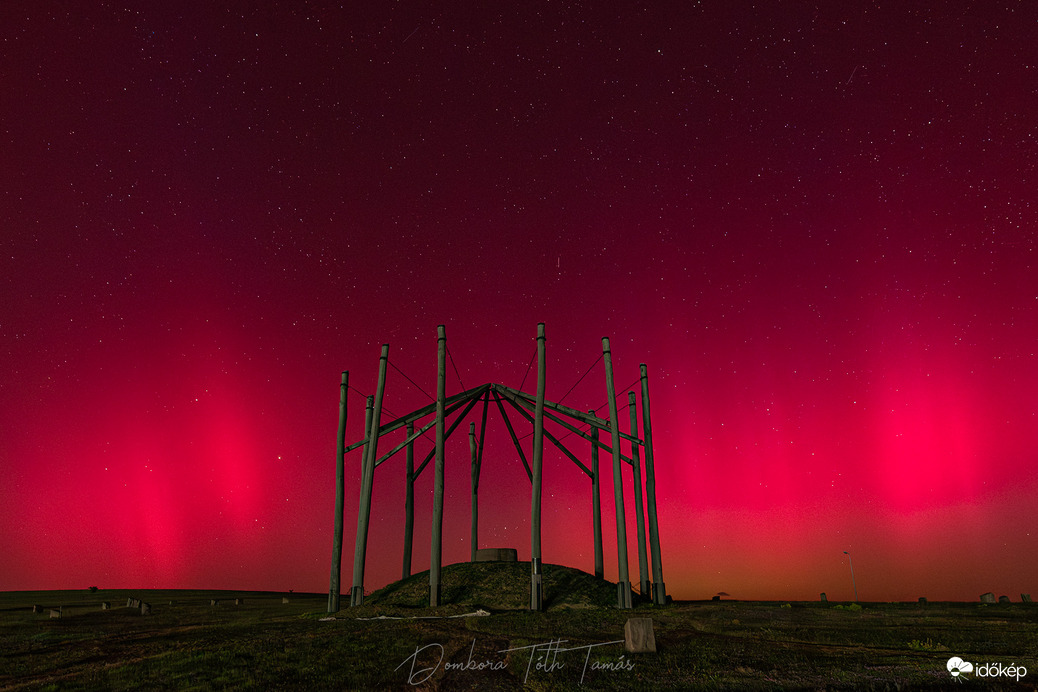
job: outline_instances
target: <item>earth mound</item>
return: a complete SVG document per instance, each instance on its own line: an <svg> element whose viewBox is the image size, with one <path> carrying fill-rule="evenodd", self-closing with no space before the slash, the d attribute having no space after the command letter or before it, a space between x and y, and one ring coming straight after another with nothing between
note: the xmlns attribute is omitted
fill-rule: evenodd
<svg viewBox="0 0 1038 692"><path fill-rule="evenodd" d="M441 604L446 605L463 605L495 610L529 610L531 575L530 562L466 562L443 566L441 573ZM542 569L544 605L546 609L579 608L604 608L616 606L616 585L575 568L552 564L543 564ZM388 585L365 597L364 605L416 608L429 607L429 571L427 570Z"/></svg>

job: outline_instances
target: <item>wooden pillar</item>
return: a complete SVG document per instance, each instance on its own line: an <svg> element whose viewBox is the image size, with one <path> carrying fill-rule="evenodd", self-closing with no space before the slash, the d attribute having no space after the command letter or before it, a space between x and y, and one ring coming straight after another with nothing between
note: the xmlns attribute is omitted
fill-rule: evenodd
<svg viewBox="0 0 1038 692"><path fill-rule="evenodd" d="M430 607L440 606L441 594L442 537L444 490L444 457L445 423L446 339L444 325L438 325L436 404L434 484L434 498L430 566Z"/></svg>
<svg viewBox="0 0 1038 692"><path fill-rule="evenodd" d="M470 475L471 499L470 557L470 562L475 562L478 542L478 501L479 467L475 428L475 422L470 422L469 435L469 440L471 464Z"/></svg>
<svg viewBox="0 0 1038 692"><path fill-rule="evenodd" d="M613 461L613 478L617 541L618 567L618 607L623 609L632 607L628 563L626 529L623 493L621 460L620 455L620 436L611 354L608 337L603 337L602 342L610 420L611 441Z"/></svg>
<svg viewBox="0 0 1038 692"><path fill-rule="evenodd" d="M414 518L414 457L413 440L407 444L406 453L405 521L404 548L403 558L402 578L408 578L411 574ZM406 433L407 439L411 439L414 433L414 423L409 421L406 425Z"/></svg>
<svg viewBox="0 0 1038 692"><path fill-rule="evenodd" d="M541 564L541 509L542 475L544 431L543 427L545 392L545 332L544 323L538 323L537 328L537 356L538 364L536 397L535 401L532 464L531 531L531 592L530 609L538 611L543 609L543 598Z"/></svg>
<svg viewBox="0 0 1038 692"><path fill-rule="evenodd" d="M654 461L649 396L646 364L641 364L640 369L642 396L642 408L644 432L646 475L645 490L646 494L648 527L653 579L653 602L659 605L666 605L666 593L663 577L658 529L655 483Z"/></svg>
<svg viewBox="0 0 1038 692"><path fill-rule="evenodd" d="M364 461L361 486L361 496L358 517L357 540L355 546L353 578L353 587L351 591L351 606L361 605L363 601L363 582L365 567L367 537L370 514L371 496L375 461L377 457L377 448L388 358L389 344L383 344L380 357L377 383L367 444L364 448Z"/></svg>
<svg viewBox="0 0 1038 692"><path fill-rule="evenodd" d="M647 556L645 523L642 496L642 484L639 445L632 441L631 457L633 464L634 497L636 517L640 586L640 592L643 598L651 598L651 586ZM636 394L631 390L628 395L630 418L630 433L632 437L638 437L638 426L636 400Z"/></svg>
<svg viewBox="0 0 1038 692"><path fill-rule="evenodd" d="M340 596L341 560L344 524L343 520L345 484L344 475L345 435L347 416L348 371L343 371L341 377L338 426L336 445L335 481L335 502L333 532L333 550L330 580L329 597L327 607L327 613L338 613Z"/></svg>
<svg viewBox="0 0 1038 692"><path fill-rule="evenodd" d="M594 552L594 576L604 579L604 566L601 509L598 441L599 437L599 429L591 425L592 446L591 450L592 476L592 498L593 520ZM595 410L588 410L589 415L596 415Z"/></svg>

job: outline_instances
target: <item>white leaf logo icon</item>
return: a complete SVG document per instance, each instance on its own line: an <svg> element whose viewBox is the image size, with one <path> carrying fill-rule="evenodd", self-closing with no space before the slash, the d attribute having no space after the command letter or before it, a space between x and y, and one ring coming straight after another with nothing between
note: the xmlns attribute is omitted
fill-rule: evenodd
<svg viewBox="0 0 1038 692"><path fill-rule="evenodd" d="M973 672L973 665L970 663L958 657L951 657L947 663L947 668L953 677L958 677L960 674Z"/></svg>

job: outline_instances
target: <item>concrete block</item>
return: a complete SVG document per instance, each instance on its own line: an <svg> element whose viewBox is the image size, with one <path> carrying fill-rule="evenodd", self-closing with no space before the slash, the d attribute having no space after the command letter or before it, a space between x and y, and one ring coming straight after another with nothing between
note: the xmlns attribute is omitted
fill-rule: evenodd
<svg viewBox="0 0 1038 692"><path fill-rule="evenodd" d="M651 618L629 618L625 625L625 651L633 653L657 652L653 627L653 622Z"/></svg>
<svg viewBox="0 0 1038 692"><path fill-rule="evenodd" d="M511 548L485 548L476 550L476 562L488 562L492 561L513 562L518 562L517 549Z"/></svg>

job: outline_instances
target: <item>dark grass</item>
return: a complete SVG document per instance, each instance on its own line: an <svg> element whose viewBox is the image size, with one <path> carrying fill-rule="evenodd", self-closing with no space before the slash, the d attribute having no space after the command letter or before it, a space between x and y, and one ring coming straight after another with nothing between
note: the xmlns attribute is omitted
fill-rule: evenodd
<svg viewBox="0 0 1038 692"><path fill-rule="evenodd" d="M545 565L546 612L532 613L525 609L529 586L529 564L448 565L444 570L444 606L428 609L427 573L393 584L369 596L362 607L344 609L326 621L326 595L192 591L112 591L10 592L0 594L0 689L482 689L605 690L762 689L962 689L1034 689L1038 679L1038 609L1024 604L992 605L961 603L864 604L860 611L820 603L682 602L663 607L643 604L628 612L614 608L615 586L573 569ZM944 667L953 654L970 661L1025 665L1030 671L1021 683L975 678L955 685ZM655 654L625 654L620 645L592 646L621 638L628 617L652 617L659 651ZM502 651L560 640L563 650L552 657L539 648L532 659L528 651ZM151 602L153 611L148 617L125 607L127 596ZM64 608L61 619L31 613L32 604ZM489 661L485 670L445 669L447 662L461 666ZM431 677L419 672L410 685L411 657L416 671L435 667ZM478 608L491 612L490 616L452 617ZM548 671L535 668L539 662L562 664ZM112 601L113 610L101 611L102 600Z"/></svg>

